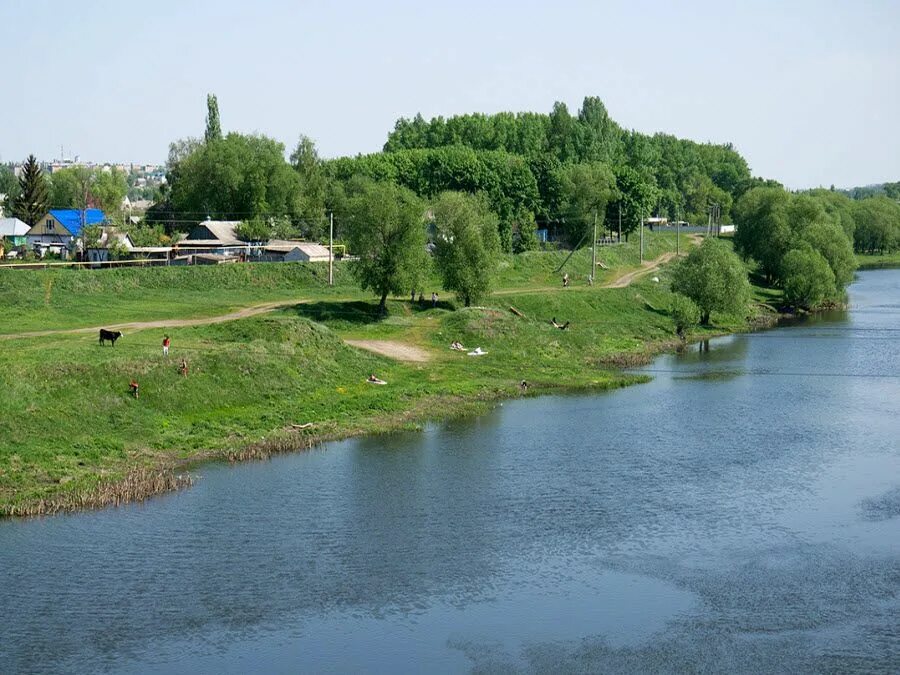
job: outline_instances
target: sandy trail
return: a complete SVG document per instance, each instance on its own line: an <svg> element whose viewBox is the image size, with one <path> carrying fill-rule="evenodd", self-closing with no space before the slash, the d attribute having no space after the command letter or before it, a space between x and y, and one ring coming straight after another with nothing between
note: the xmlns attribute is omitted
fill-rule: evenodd
<svg viewBox="0 0 900 675"><path fill-rule="evenodd" d="M246 318L269 312L282 307L294 305L309 301L307 298L263 303L242 308L227 314L200 318L178 319L169 319L140 322L130 322L91 327L37 331L0 335L0 339L14 339L69 334L82 334L97 333L101 328L120 331L124 333L147 329L183 327L214 324Z"/></svg>
<svg viewBox="0 0 900 675"><path fill-rule="evenodd" d="M384 340L348 340L344 341L351 346L363 349L391 358L402 361L419 363L426 362L430 359L430 354L421 348L399 342Z"/></svg>

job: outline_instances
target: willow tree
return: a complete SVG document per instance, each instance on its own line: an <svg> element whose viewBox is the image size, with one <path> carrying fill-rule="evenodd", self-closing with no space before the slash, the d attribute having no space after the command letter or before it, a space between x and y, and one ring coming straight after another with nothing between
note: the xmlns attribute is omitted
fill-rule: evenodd
<svg viewBox="0 0 900 675"><path fill-rule="evenodd" d="M467 307L489 293L494 281L499 260L500 240L497 224L497 218L483 200L469 194L458 192L444 192L434 201L433 212L436 231L434 255L436 266L442 278L444 289L454 291L459 299Z"/></svg>
<svg viewBox="0 0 900 675"><path fill-rule="evenodd" d="M427 264L426 239L424 220L424 205L411 190L392 183L363 180L356 182L346 207L347 219L345 229L352 254L358 257L351 269L363 290L370 290L380 297L379 310L384 315L388 295L406 293L420 283L422 273Z"/></svg>
<svg viewBox="0 0 900 675"><path fill-rule="evenodd" d="M711 312L715 311L732 314L740 314L744 312L750 299L750 287L746 271L738 256L733 253L728 245L717 239L710 238L706 240L686 257L675 265L672 274L672 290L689 298L696 304L700 311L700 323L705 326L709 323Z"/></svg>

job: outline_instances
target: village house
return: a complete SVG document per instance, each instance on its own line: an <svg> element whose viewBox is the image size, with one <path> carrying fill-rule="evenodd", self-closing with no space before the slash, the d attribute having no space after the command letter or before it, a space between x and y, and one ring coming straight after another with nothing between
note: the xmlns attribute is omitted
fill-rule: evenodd
<svg viewBox="0 0 900 675"><path fill-rule="evenodd" d="M112 259L111 253L118 251L126 255L130 255L135 248L135 246L128 233L119 231L110 227L103 227L97 241L85 247L87 261L99 263L106 262Z"/></svg>
<svg viewBox="0 0 900 675"><path fill-rule="evenodd" d="M26 243L26 235L30 228L26 223L14 217L8 218L0 218L0 247L4 247L7 250L14 247L24 246Z"/></svg>
<svg viewBox="0 0 900 675"><path fill-rule="evenodd" d="M49 251L67 257L79 248L81 231L86 226L103 224L107 220L105 215L101 209L56 209L50 211L42 218L27 232L26 239L28 248L32 249L42 257Z"/></svg>
<svg viewBox="0 0 900 675"><path fill-rule="evenodd" d="M261 251L259 258L260 262L327 262L329 258L329 251L327 247L317 243L297 241L275 240L270 240Z"/></svg>
<svg viewBox="0 0 900 675"><path fill-rule="evenodd" d="M211 254L221 256L235 257L246 256L249 252L250 248L248 244L238 238L235 229L240 225L240 221L218 221L206 220L194 227L185 238L177 243L177 252L179 256L199 254Z"/></svg>

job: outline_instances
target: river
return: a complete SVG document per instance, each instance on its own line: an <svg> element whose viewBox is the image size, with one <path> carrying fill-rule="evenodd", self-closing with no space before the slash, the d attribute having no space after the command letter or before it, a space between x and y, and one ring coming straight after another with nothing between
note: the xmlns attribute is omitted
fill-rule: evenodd
<svg viewBox="0 0 900 675"><path fill-rule="evenodd" d="M656 360L649 368L653 382L605 394L539 397L509 402L478 418L430 426L423 432L355 439L265 462L203 466L194 488L134 505L66 516L0 522L0 672L468 672L897 672L900 668L900 270L862 272L851 289L851 308L786 328L719 339Z"/></svg>

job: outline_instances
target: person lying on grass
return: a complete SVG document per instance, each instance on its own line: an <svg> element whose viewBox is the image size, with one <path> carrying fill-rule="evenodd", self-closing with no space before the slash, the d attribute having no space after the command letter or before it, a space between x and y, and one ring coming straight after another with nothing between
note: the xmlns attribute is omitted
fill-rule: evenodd
<svg viewBox="0 0 900 675"><path fill-rule="evenodd" d="M387 382L376 377L377 376L373 373L367 378L367 382L372 384L385 385L386 383Z"/></svg>
<svg viewBox="0 0 900 675"><path fill-rule="evenodd" d="M567 329L571 323L568 321L563 324L558 324L554 316L551 320L551 324L556 328L563 330Z"/></svg>
<svg viewBox="0 0 900 675"><path fill-rule="evenodd" d="M455 341L451 343L450 347L452 350L461 351L466 351L466 349L460 342L456 341Z"/></svg>

